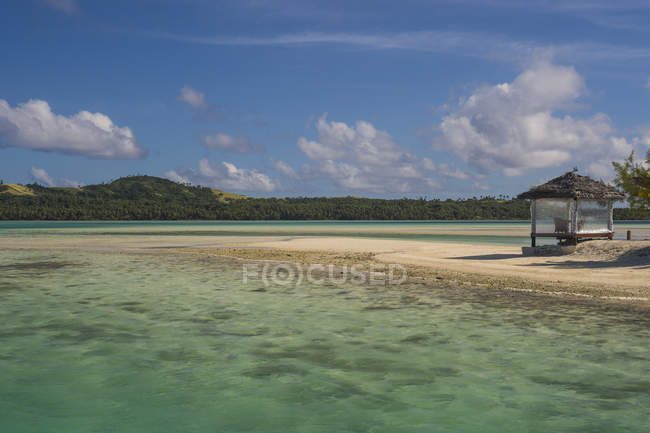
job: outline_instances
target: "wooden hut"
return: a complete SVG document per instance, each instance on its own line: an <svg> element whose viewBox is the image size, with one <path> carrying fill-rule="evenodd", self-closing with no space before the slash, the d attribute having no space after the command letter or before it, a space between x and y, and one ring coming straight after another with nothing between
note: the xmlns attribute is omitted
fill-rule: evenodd
<svg viewBox="0 0 650 433"><path fill-rule="evenodd" d="M613 202L625 199L624 195L614 188L585 176L578 175L574 170L533 188L519 195L518 198L531 200L531 245L535 247L536 237L552 237L564 242L575 244L581 238L590 238L605 237L611 240L614 234L613 227Z"/></svg>

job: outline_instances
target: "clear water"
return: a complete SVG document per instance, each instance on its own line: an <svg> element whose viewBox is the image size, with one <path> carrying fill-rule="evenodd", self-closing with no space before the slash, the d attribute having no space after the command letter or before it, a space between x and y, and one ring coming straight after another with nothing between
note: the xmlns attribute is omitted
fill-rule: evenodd
<svg viewBox="0 0 650 433"><path fill-rule="evenodd" d="M369 286L338 286L264 287L261 281L241 282L241 263L188 256L32 251L0 251L0 432L283 432L650 432L650 321L647 315L594 307L484 293L443 286L432 288L413 286L388 289Z"/></svg>

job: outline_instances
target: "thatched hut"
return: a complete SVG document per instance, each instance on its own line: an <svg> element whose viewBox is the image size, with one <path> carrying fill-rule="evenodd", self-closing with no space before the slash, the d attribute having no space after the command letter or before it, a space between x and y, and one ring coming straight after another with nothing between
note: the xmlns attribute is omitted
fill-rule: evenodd
<svg viewBox="0 0 650 433"><path fill-rule="evenodd" d="M614 188L585 176L578 175L574 170L533 188L519 195L518 198L531 200L531 245L535 247L536 237L553 237L565 242L576 243L581 238L613 237L613 202L625 199L624 195Z"/></svg>

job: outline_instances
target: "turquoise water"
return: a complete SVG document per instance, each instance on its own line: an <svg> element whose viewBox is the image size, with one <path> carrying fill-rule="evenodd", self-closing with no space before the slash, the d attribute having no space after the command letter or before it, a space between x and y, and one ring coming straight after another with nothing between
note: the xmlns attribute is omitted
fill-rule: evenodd
<svg viewBox="0 0 650 433"><path fill-rule="evenodd" d="M243 284L239 262L188 256L4 250L0 257L0 432L376 432L642 432L650 430L650 319L642 313L489 293L449 286L442 281L438 287L341 285L265 286L259 279Z"/></svg>
<svg viewBox="0 0 650 433"><path fill-rule="evenodd" d="M133 235L150 236L266 236L271 234L290 236L349 236L373 238L431 241L439 241L525 245L530 242L528 221L321 221L119 221L32 221L6 222L0 221L0 236L81 236L85 235L102 236ZM637 239L650 238L650 221L618 221L615 225L617 239L623 239L627 230L633 230ZM540 239L538 242L554 243L556 241Z"/></svg>

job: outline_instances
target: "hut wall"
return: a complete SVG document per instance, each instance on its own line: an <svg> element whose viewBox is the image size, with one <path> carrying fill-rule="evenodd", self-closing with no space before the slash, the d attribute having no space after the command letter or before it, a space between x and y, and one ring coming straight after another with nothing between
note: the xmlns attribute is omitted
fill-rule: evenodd
<svg viewBox="0 0 650 433"><path fill-rule="evenodd" d="M572 214L571 210L572 199L539 199L535 200L535 205L533 231L535 233L549 234L556 233L571 233L571 228Z"/></svg>
<svg viewBox="0 0 650 433"><path fill-rule="evenodd" d="M593 200L578 200L577 207L576 221L577 225L577 233L606 233L610 231L610 206L608 202L601 202Z"/></svg>

